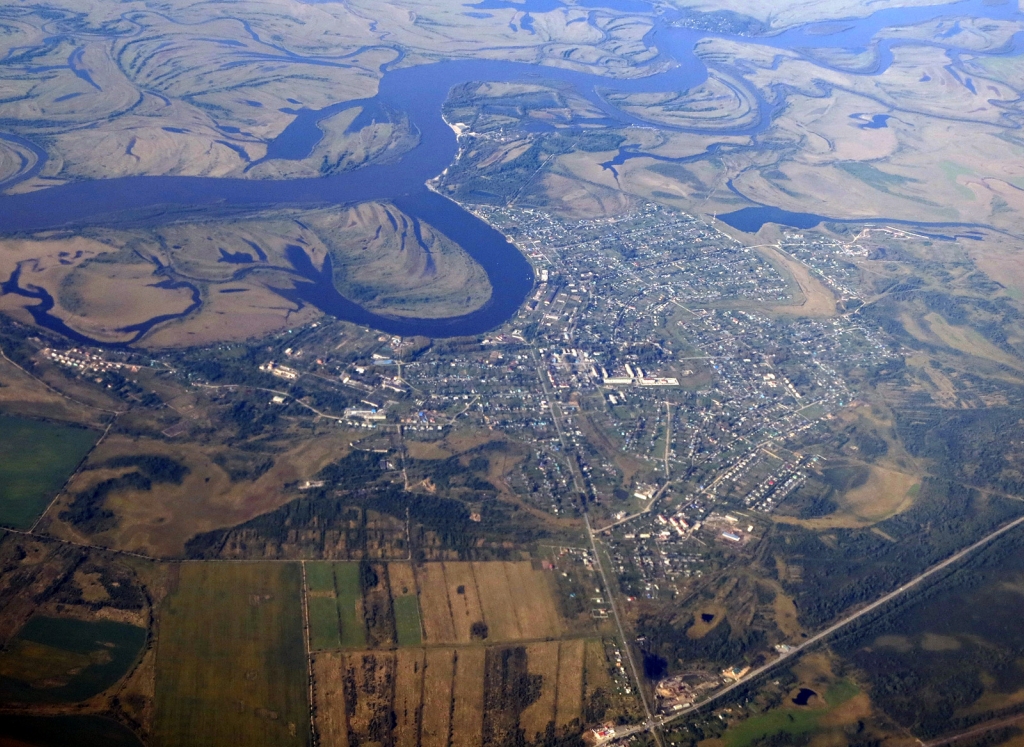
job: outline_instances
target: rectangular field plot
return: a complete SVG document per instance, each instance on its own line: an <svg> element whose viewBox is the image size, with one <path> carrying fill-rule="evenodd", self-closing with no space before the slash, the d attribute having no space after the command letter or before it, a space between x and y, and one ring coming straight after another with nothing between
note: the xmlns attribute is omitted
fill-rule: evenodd
<svg viewBox="0 0 1024 747"><path fill-rule="evenodd" d="M314 651L328 650L340 648L341 644L337 601L332 593L328 596L308 596L307 603L310 632L310 648Z"/></svg>
<svg viewBox="0 0 1024 747"><path fill-rule="evenodd" d="M313 660L313 675L315 683L314 698L316 710L316 727L321 747L348 747L348 731L344 697L343 677L344 671L344 655L338 652L315 654Z"/></svg>
<svg viewBox="0 0 1024 747"><path fill-rule="evenodd" d="M335 586L337 593L337 604L340 629L341 644L346 647L358 648L366 646L366 629L363 621L362 604L362 598L359 575L359 565L355 563L334 563Z"/></svg>
<svg viewBox="0 0 1024 747"><path fill-rule="evenodd" d="M397 642L399 646L419 646L422 641L422 628L415 581L411 565L407 563L389 563L388 568L389 583L392 596L392 603L395 622Z"/></svg>
<svg viewBox="0 0 1024 747"><path fill-rule="evenodd" d="M416 595L407 595L393 598L393 606L396 628L397 642L399 646L418 646L422 643L421 628L418 601Z"/></svg>
<svg viewBox="0 0 1024 747"><path fill-rule="evenodd" d="M574 640L561 642L559 654L557 704L556 715L556 726L561 727L568 726L574 719L582 718L582 707L584 672L585 640Z"/></svg>
<svg viewBox="0 0 1024 747"><path fill-rule="evenodd" d="M497 562L477 562L472 564L477 583L485 622L488 628L488 640L499 641L515 640L522 638L517 611L519 603L524 596L521 590L514 596L504 567L507 563Z"/></svg>
<svg viewBox="0 0 1024 747"><path fill-rule="evenodd" d="M385 734L390 728L391 700L393 695L395 672L395 657L394 653L370 652L348 654L344 656L345 665L343 684L347 692L358 692L354 709L348 710L349 743L369 744L379 740L373 736Z"/></svg>
<svg viewBox="0 0 1024 747"><path fill-rule="evenodd" d="M301 569L298 563L189 563L181 565L176 587L161 608L158 630L154 741L163 747L249 744L310 745L307 663L302 634Z"/></svg>
<svg viewBox="0 0 1024 747"><path fill-rule="evenodd" d="M454 652L449 649L428 649L425 654L425 664L423 688L423 707L421 741L422 747L447 747L449 740L452 691L454 668Z"/></svg>
<svg viewBox="0 0 1024 747"><path fill-rule="evenodd" d="M18 529L29 529L61 488L77 466L92 448L99 436L98 432L84 428L0 415L0 525Z"/></svg>
<svg viewBox="0 0 1024 747"><path fill-rule="evenodd" d="M487 651L481 647L469 647L458 650L455 668L453 717L452 726L452 747L475 747L481 743L484 707L484 676Z"/></svg>
<svg viewBox="0 0 1024 747"><path fill-rule="evenodd" d="M335 590L335 585L333 564L329 562L307 562L304 564L306 579L306 583L308 591L313 592L330 592L333 597Z"/></svg>
<svg viewBox="0 0 1024 747"><path fill-rule="evenodd" d="M426 643L468 643L475 640L498 642L555 638L564 633L565 625L557 610L549 572L534 569L530 562L451 562L423 564L415 568Z"/></svg>
<svg viewBox="0 0 1024 747"><path fill-rule="evenodd" d="M456 640L446 585L444 566L440 563L426 563L416 568L416 579L418 583L420 602L426 641L430 643L450 643Z"/></svg>
<svg viewBox="0 0 1024 747"><path fill-rule="evenodd" d="M563 628L551 587L550 573L533 569L530 562L508 562L503 564L517 607L517 616L522 637L528 639L555 637L562 632Z"/></svg>
<svg viewBox="0 0 1024 747"><path fill-rule="evenodd" d="M398 651L396 657L395 692L393 709L396 721L394 732L396 747L417 747L419 740L419 733L421 718L420 704L423 693L423 683L425 658L423 649L404 649Z"/></svg>
<svg viewBox="0 0 1024 747"><path fill-rule="evenodd" d="M472 627L474 623L484 623L484 617L479 598L476 580L471 563L444 563L444 569L448 599L454 625L456 641L465 642L472 640Z"/></svg>
<svg viewBox="0 0 1024 747"><path fill-rule="evenodd" d="M528 674L532 677L540 677L541 688L538 698L524 709L520 717L520 726L523 730L527 741L540 741L550 723L554 721L557 695L559 656L559 643L555 641L526 646Z"/></svg>
<svg viewBox="0 0 1024 747"><path fill-rule="evenodd" d="M366 625L368 648L391 648L396 640L395 622L386 564L380 563L360 563L360 582L362 589L363 617Z"/></svg>

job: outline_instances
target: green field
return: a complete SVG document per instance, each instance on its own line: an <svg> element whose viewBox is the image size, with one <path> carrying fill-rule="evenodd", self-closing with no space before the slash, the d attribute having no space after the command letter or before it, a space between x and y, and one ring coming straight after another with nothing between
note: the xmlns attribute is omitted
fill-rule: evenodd
<svg viewBox="0 0 1024 747"><path fill-rule="evenodd" d="M310 650L327 650L340 648L341 643L339 629L338 607L334 596L328 597L308 597L307 602L310 631Z"/></svg>
<svg viewBox="0 0 1024 747"><path fill-rule="evenodd" d="M396 626L398 646L417 646L421 644L421 626L418 599L415 594L410 594L393 598L393 607Z"/></svg>
<svg viewBox="0 0 1024 747"><path fill-rule="evenodd" d="M361 648L366 646L366 630L360 614L360 606L362 598L359 576L359 565L355 563L335 563L334 568L337 596L337 603L341 632L341 642L344 647Z"/></svg>
<svg viewBox="0 0 1024 747"><path fill-rule="evenodd" d="M306 583L308 590L312 592L334 592L335 586L332 564L329 562L305 562Z"/></svg>
<svg viewBox="0 0 1024 747"><path fill-rule="evenodd" d="M31 619L0 654L0 702L76 702L84 700L112 686L126 674L138 657L146 641L146 630L137 626L107 621L88 622L79 620L38 616Z"/></svg>
<svg viewBox="0 0 1024 747"><path fill-rule="evenodd" d="M78 427L5 416L0 416L0 525L21 529L29 529L78 465L91 449L99 435L96 431Z"/></svg>
<svg viewBox="0 0 1024 747"><path fill-rule="evenodd" d="M307 661L303 643L301 597L301 567L296 563L187 563L181 565L177 586L161 608L158 628L154 742L162 747L253 744L306 746L311 742L307 688Z"/></svg>
<svg viewBox="0 0 1024 747"><path fill-rule="evenodd" d="M824 698L827 707L810 709L804 708L797 709L786 707L774 709L747 719L729 727L724 736L726 747L746 747L756 741L782 734L797 735L806 734L817 730L822 717L860 692L858 686L852 682L844 679L834 683L825 691Z"/></svg>

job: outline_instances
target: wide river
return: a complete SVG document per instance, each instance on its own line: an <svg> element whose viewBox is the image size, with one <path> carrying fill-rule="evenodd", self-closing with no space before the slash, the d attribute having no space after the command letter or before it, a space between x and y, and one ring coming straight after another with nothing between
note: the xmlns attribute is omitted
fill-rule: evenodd
<svg viewBox="0 0 1024 747"><path fill-rule="evenodd" d="M0 195L0 232L7 233L103 224L122 214L147 215L149 220L178 219L189 210L346 204L386 199L410 216L434 227L464 248L483 268L492 282L493 295L481 308L469 314L441 319L422 319L375 314L342 297L334 287L329 261L321 271L298 255L289 258L300 277L293 291L281 291L292 299L313 305L331 315L393 334L444 337L479 334L499 326L514 315L533 286L534 278L530 264L501 234L452 201L426 189L425 182L441 173L454 159L458 146L455 134L441 117L441 107L453 86L469 81L534 82L557 81L571 86L606 114L611 127L649 124L610 105L603 96L612 93L683 91L704 82L708 71L692 50L700 39L713 36L795 50L818 48L865 49L882 29L919 23L945 16L1009 19L1021 17L1015 3L992 4L992 0L966 0L958 3L877 12L868 17L829 24L814 24L755 39L678 27L664 14L645 41L674 63L668 71L639 79L623 80L528 64L481 60L455 60L399 69L386 65L375 98L344 102L319 111L301 110L291 125L268 148L268 158L299 159L308 155L323 135L316 122L355 105L364 109L353 125L357 127L383 109L404 113L420 135L418 144L393 162L369 165L323 178L270 180L164 176L132 177L77 182L19 195ZM33 312L37 322L83 342L90 342L49 313L54 302L39 288L20 288L16 276L3 283L0 290L40 299ZM785 222L790 214L799 225L813 225L823 217L784 213L768 205L718 217L748 231L766 221ZM769 126L775 105L759 98L756 122L731 131L715 129L717 135L756 134ZM528 13L558 7L558 0L535 0L511 5L502 0L486 0L476 8L514 7ZM877 65L868 74L879 74L890 65L892 40L877 42ZM586 0L587 7L640 6L639 0ZM137 339L165 317L134 329ZM1017 54L1022 46L1018 37L1004 54ZM304 58L282 55L280 62L299 62ZM618 162L642 153L622 152ZM0 134L25 146L24 139ZM28 179L38 166L19 176ZM32 146L42 161L46 154Z"/></svg>

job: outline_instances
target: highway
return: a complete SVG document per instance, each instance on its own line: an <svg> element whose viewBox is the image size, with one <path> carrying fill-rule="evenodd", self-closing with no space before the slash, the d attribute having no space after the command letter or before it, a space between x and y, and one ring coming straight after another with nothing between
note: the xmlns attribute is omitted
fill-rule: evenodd
<svg viewBox="0 0 1024 747"><path fill-rule="evenodd" d="M995 530L974 543L931 567L891 592L819 632L770 662L750 672L735 682L704 699L674 714L636 725L616 730L614 735L602 740L597 744L606 744L639 733L651 730L682 718L704 707L798 655L805 650L819 643L865 616L877 610L920 584L929 578L945 570L973 552L1005 533L1024 523L1024 515Z"/></svg>

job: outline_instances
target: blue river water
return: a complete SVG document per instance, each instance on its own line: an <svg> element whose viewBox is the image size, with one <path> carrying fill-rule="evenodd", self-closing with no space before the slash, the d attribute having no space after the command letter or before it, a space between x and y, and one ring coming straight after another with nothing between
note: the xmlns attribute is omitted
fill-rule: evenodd
<svg viewBox="0 0 1024 747"><path fill-rule="evenodd" d="M481 308L469 314L441 319L420 319L372 313L338 294L329 261L318 271L300 250L290 256L293 287L276 289L279 294L298 303L311 304L329 314L393 334L444 337L479 334L499 326L513 316L534 284L531 265L501 234L447 198L430 191L424 184L452 164L458 148L455 133L441 118L441 108L452 87L468 81L566 83L600 110L614 126L650 124L609 104L608 93L682 92L705 81L708 71L694 53L694 44L706 37L753 39L683 27L664 14L646 41L657 48L661 57L674 63L667 71L643 78L623 80L536 65L486 60L453 60L395 69L396 60L386 66L375 98L343 102L320 110L298 109L294 120L268 147L268 158L301 159L310 154L323 134L317 123L355 105L363 109L351 126L357 129L387 111L402 113L419 134L419 143L394 161L374 164L322 178L269 180L158 176L83 181L19 195L0 195L0 232L7 233L103 224L122 214L144 214L157 221L161 213L179 220L184 210L349 204L373 200L389 200L411 217L432 226L463 247L482 267L491 281L493 295ZM878 11L868 17L825 26L814 24L756 38L757 43L793 50L829 48L859 49L868 48L880 30L950 16L1020 18L1016 3L991 4L991 0L964 0L960 3ZM790 213L762 205L718 217L741 230L757 230L765 221L810 228L827 217ZM18 273L0 286L0 291L40 299L32 313L39 324L88 343L49 313L54 303L42 289L20 287ZM730 130L715 129L716 135L756 134L768 127L779 103L768 102L751 89L759 104L755 122ZM505 0L485 0L466 7L480 11L509 7L527 13L559 7L557 0L529 0L511 5ZM619 6L620 13L648 8L643 0L584 0L587 8ZM0 135L33 151L38 161L18 175L20 181L36 174L46 158L43 149L16 136ZM875 44L876 66L864 74L878 74L891 64L891 40ZM164 317L129 329L137 341ZM625 148L610 165L646 154ZM1016 54L1022 43L1017 37L1005 54ZM290 54L280 61L310 61ZM884 120L872 119L870 124L884 127Z"/></svg>

